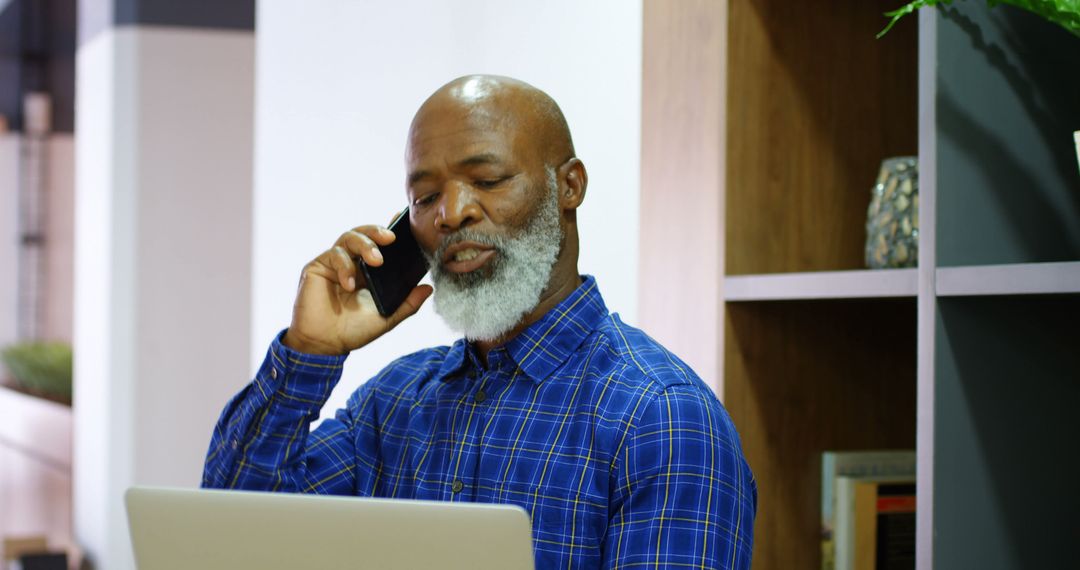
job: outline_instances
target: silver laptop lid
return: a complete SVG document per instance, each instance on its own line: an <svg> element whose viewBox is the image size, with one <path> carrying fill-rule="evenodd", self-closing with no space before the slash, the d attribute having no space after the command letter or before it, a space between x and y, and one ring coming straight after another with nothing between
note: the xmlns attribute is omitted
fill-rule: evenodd
<svg viewBox="0 0 1080 570"><path fill-rule="evenodd" d="M517 506L266 493L134 487L128 490L125 497L137 568L141 570L217 570L258 569L262 570L347 569L410 570L428 568L483 570L534 570L530 521L525 511Z"/></svg>

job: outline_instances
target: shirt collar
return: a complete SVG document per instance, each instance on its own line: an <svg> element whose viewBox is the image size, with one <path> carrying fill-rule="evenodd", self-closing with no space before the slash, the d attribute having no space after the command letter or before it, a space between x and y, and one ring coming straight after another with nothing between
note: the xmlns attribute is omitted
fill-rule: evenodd
<svg viewBox="0 0 1080 570"><path fill-rule="evenodd" d="M593 275L583 275L581 284L565 299L520 333L496 350L504 349L526 376L539 383L560 367L601 323L609 314ZM445 380L464 365L468 359L467 352L472 349L464 339L459 339L449 348L438 375Z"/></svg>
<svg viewBox="0 0 1080 570"><path fill-rule="evenodd" d="M460 339L450 346L436 377L442 380L447 380L451 379L453 374L464 366L467 347L467 343L465 339Z"/></svg>

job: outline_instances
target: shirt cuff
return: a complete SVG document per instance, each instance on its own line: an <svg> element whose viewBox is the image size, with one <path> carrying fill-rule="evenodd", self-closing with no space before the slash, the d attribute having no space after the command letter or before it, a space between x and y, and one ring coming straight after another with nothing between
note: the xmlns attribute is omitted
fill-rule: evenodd
<svg viewBox="0 0 1080 570"><path fill-rule="evenodd" d="M311 411L320 411L340 378L347 355L330 356L308 354L291 349L282 342L287 329L280 332L272 343L265 359L256 376L256 384L261 393L278 395L282 404Z"/></svg>

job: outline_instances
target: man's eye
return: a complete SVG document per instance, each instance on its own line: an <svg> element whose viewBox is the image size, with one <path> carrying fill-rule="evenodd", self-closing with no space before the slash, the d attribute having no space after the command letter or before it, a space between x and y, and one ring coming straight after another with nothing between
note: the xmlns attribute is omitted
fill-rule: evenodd
<svg viewBox="0 0 1080 570"><path fill-rule="evenodd" d="M437 196L437 193L433 192L417 198L418 199L414 200L413 205L421 206L430 204L434 201Z"/></svg>
<svg viewBox="0 0 1080 570"><path fill-rule="evenodd" d="M478 187L487 189L496 187L508 179L510 177L502 177L500 178L479 179L474 181L474 185Z"/></svg>

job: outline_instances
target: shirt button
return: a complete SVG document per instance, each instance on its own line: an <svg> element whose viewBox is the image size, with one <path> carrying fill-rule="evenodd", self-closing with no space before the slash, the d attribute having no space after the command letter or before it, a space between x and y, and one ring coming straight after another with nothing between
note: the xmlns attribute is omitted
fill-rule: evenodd
<svg viewBox="0 0 1080 570"><path fill-rule="evenodd" d="M486 394L483 390L480 390L475 394L474 399L477 404L482 403L486 400L487 397Z"/></svg>
<svg viewBox="0 0 1080 570"><path fill-rule="evenodd" d="M271 378L273 379L277 379L278 373L276 369L272 367L270 373Z"/></svg>
<svg viewBox="0 0 1080 570"><path fill-rule="evenodd" d="M234 439L235 440L232 440L230 444L231 448L235 450L236 449L238 448L238 441Z"/></svg>
<svg viewBox="0 0 1080 570"><path fill-rule="evenodd" d="M459 480L455 480L452 484L451 488L453 493L457 493L461 492L464 487L463 482Z"/></svg>

